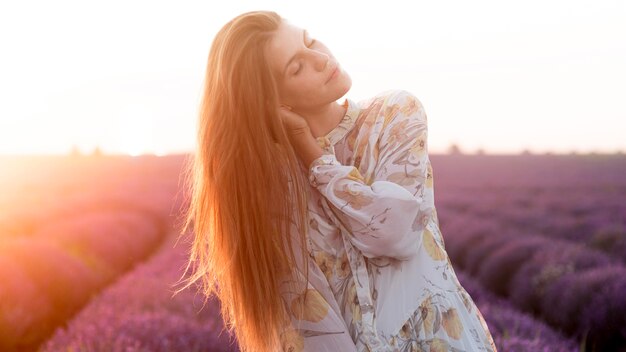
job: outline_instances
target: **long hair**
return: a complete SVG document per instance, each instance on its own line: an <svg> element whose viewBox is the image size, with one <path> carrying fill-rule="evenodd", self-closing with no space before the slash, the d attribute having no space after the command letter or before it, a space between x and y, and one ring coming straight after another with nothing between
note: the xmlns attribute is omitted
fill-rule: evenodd
<svg viewBox="0 0 626 352"><path fill-rule="evenodd" d="M181 234L185 233L193 221L193 237L186 272L191 264L195 264L195 271L182 290L200 279L205 300L214 294L220 299L222 319L230 332L234 331L241 351L280 351L280 334L289 324L289 306L280 295L280 281L286 277L292 278L296 255L300 255L306 265L306 281L309 273L305 242L306 234L308 181L278 114L279 103L277 83L263 49L283 19L276 13L271 11L252 11L237 16L221 28L211 45L199 113L196 150L186 169L186 190L191 191ZM294 253L291 237L292 224L296 226L302 253Z"/></svg>

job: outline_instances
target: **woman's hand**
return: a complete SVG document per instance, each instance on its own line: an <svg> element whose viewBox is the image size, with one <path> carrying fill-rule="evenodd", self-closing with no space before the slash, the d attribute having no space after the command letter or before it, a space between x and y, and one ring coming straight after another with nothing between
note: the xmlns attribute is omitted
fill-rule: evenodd
<svg viewBox="0 0 626 352"><path fill-rule="evenodd" d="M308 124L305 118L282 105L279 109L279 115L288 133L290 138L295 137L300 138L308 133L311 134L310 129Z"/></svg>
<svg viewBox="0 0 626 352"><path fill-rule="evenodd" d="M323 151L316 141L311 132L306 119L285 107L279 107L279 115L287 131L290 142L302 162L308 168L312 162L323 154Z"/></svg>

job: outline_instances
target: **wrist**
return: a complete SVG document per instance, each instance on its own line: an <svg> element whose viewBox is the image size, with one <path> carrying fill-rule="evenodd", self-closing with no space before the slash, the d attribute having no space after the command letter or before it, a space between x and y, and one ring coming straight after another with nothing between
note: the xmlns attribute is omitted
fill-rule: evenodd
<svg viewBox="0 0 626 352"><path fill-rule="evenodd" d="M312 162L324 154L324 152L320 145L318 144L316 139L309 130L297 135L292 135L292 144L299 158L304 165L308 170Z"/></svg>

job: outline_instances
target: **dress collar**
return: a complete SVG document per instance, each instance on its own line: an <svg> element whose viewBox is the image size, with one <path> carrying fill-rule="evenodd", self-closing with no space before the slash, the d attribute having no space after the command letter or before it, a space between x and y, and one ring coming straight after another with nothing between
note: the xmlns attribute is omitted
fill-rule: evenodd
<svg viewBox="0 0 626 352"><path fill-rule="evenodd" d="M324 136L317 137L316 140L320 146L327 147L331 145L333 146L339 141L344 138L347 133L355 126L356 121L359 114L360 110L359 106L352 100L346 97L342 106L347 108L344 116L337 126L334 128Z"/></svg>

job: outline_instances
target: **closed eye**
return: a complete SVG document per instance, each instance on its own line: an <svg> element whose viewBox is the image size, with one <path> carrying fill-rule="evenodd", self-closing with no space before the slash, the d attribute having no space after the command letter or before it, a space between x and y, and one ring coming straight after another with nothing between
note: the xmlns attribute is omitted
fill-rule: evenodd
<svg viewBox="0 0 626 352"><path fill-rule="evenodd" d="M311 42L307 47L309 48L313 46L316 42L315 38L314 40L313 38ZM297 75L300 70L302 66L303 65L299 65L298 69L294 72L294 75Z"/></svg>

